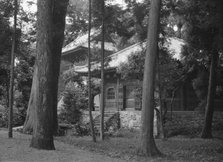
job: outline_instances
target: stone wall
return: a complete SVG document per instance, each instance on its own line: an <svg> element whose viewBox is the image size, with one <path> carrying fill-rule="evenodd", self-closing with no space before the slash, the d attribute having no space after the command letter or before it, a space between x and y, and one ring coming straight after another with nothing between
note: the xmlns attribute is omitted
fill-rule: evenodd
<svg viewBox="0 0 223 162"><path fill-rule="evenodd" d="M192 123L190 122L194 123L199 122L203 123L204 122L204 118L205 116L204 112L190 111L176 111L172 112L172 120L177 119L183 119L185 122ZM213 122L215 122L219 121L223 122L223 112L221 111L215 111L213 117ZM168 120L171 120L171 112L167 112L167 115L166 116Z"/></svg>
<svg viewBox="0 0 223 162"><path fill-rule="evenodd" d="M122 111L118 112L120 113L120 122L121 128L132 129L140 129L141 123L141 111Z"/></svg>
<svg viewBox="0 0 223 162"><path fill-rule="evenodd" d="M167 132L167 136L172 136L180 134L183 135L188 135L195 136L200 133L203 126L204 120L204 113L201 113L193 111L173 111L171 116L171 112L167 112L164 128ZM120 127L126 129L140 129L141 125L141 111L119 111L120 121ZM223 130L223 112L218 111L214 113L213 122L213 129L215 130L219 130L219 129ZM89 116L88 112L84 112L83 115L83 122L85 123L89 122ZM92 113L94 120L99 114L100 116L100 111L93 111ZM154 128L157 128L156 127L156 117L154 120ZM155 129L154 130L154 134L156 134L157 130ZM113 122L115 121L111 121L109 122ZM115 120L117 120L116 117Z"/></svg>
<svg viewBox="0 0 223 162"><path fill-rule="evenodd" d="M202 113L194 111L185 111L183 112L177 111L172 113L172 118L171 116L171 112L168 112L166 117L164 130L165 128L166 132L166 135L170 137L170 136L181 135L188 135L192 137L196 137L199 136L202 130L204 124L204 120L205 116L204 113ZM214 113L212 125L213 130L223 130L223 112L216 111Z"/></svg>
<svg viewBox="0 0 223 162"><path fill-rule="evenodd" d="M82 123L85 124L89 123L90 119L89 118L89 112L87 111L83 111L82 114ZM99 114L100 116L100 111L92 111L92 116L94 120Z"/></svg>
<svg viewBox="0 0 223 162"><path fill-rule="evenodd" d="M166 125L170 124L170 122L172 126L174 124L177 125L185 125L185 124L189 127L199 126L203 125L204 119L204 113L197 112L193 111L176 111L172 112L172 121L171 118L171 112L167 112L166 121ZM133 129L140 129L141 123L141 111L120 111L120 123L122 128ZM223 112L220 112L218 111L214 113L213 122L213 124L218 123L223 123ZM154 123L156 123L156 117L154 120Z"/></svg>

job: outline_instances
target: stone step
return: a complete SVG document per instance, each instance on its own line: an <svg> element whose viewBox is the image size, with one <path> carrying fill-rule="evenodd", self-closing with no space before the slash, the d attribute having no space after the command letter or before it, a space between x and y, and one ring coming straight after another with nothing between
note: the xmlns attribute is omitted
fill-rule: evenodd
<svg viewBox="0 0 223 162"><path fill-rule="evenodd" d="M115 112L105 112L104 117L104 123L105 125L107 121L117 113ZM94 120L94 125L96 129L99 129L100 127L100 115L98 115Z"/></svg>
<svg viewBox="0 0 223 162"><path fill-rule="evenodd" d="M100 121L96 121L98 122L94 122L95 125L100 124ZM103 122L106 123L106 121Z"/></svg>

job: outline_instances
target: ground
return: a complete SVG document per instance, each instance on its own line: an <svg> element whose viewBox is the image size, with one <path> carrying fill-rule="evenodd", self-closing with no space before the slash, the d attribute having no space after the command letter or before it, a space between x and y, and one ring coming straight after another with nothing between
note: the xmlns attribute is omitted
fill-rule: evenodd
<svg viewBox="0 0 223 162"><path fill-rule="evenodd" d="M89 151L95 152L107 155L113 158L118 158L126 161L137 162L202 162L223 162L223 139L222 137L223 131L214 131L214 139L202 139L198 137L192 138L187 136L177 135L179 136L170 137L164 140L158 139L155 140L158 148L163 154L163 157L149 158L142 157L137 155L138 147L139 145L140 135L139 131L133 130L124 130L120 129L117 133L110 137L107 136L107 139L103 142L99 141L96 143L91 142L91 137L77 137L79 138L73 136L57 137L57 141L58 140L77 146L86 150L91 150Z"/></svg>
<svg viewBox="0 0 223 162"><path fill-rule="evenodd" d="M37 150L29 147L30 140L31 136L14 132L14 139L8 139L7 134L7 130L0 130L0 161L38 161L67 162L120 162L124 161L133 162L204 162L223 162L223 140L221 136L217 138L209 139L191 138L184 136L177 136L169 138L165 140L156 139L156 143L159 150L163 153L164 157L151 158L147 158L137 155L138 144L139 140L139 132L131 130L121 130L112 136L106 136L105 141L97 141L97 143L92 142L91 136L78 137L70 135L58 137L55 138L55 142L56 150L54 151ZM219 131L217 135L222 135L223 131Z"/></svg>
<svg viewBox="0 0 223 162"><path fill-rule="evenodd" d="M6 130L0 130L0 162L8 161L13 162L24 162L31 162L29 161L38 162L120 162L124 161L116 158L112 158L102 154L92 152L78 148L68 144L62 143L64 142L55 141L55 145L56 149L55 151L51 151L39 150L31 148L29 146L31 136L18 133L14 132L14 138L12 139L8 139Z"/></svg>

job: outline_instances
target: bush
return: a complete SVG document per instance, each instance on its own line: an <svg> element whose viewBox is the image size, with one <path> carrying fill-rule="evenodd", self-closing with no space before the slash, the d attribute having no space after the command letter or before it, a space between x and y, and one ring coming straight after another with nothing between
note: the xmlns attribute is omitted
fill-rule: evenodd
<svg viewBox="0 0 223 162"><path fill-rule="evenodd" d="M26 98L24 94L20 92L21 93L18 93L15 97L15 107L17 108L17 112L20 117L22 124L25 122L26 116L28 105L29 97L27 96Z"/></svg>
<svg viewBox="0 0 223 162"><path fill-rule="evenodd" d="M64 94L63 103L64 101L63 108L60 114L59 113L59 118L60 122L68 123L71 124L75 124L80 123L82 115L81 111L87 108L88 101L86 96L81 87L74 87L76 88L67 89Z"/></svg>
<svg viewBox="0 0 223 162"><path fill-rule="evenodd" d="M117 113L113 115L105 124L105 130L109 132L110 133L112 133L118 130L118 128L119 130L121 126L120 125L120 118L119 113Z"/></svg>
<svg viewBox="0 0 223 162"><path fill-rule="evenodd" d="M86 125L76 124L74 128L72 133L74 133L71 135L78 136L86 136L91 134L89 133L91 133L89 124Z"/></svg>
<svg viewBox="0 0 223 162"><path fill-rule="evenodd" d="M24 121L22 116L21 115L19 111L17 111L17 109L12 110L14 111L13 114L13 127L15 127L23 125ZM8 127L8 109L5 109L3 113L0 114L0 127Z"/></svg>
<svg viewBox="0 0 223 162"><path fill-rule="evenodd" d="M203 121L202 114L198 114L198 112L196 115L190 114L187 115L182 113L183 114L173 114L172 120L171 121L170 114L167 114L166 122L164 126L164 127L166 134L167 137L180 136L178 135L184 136L191 137L189 138L199 137L199 135L201 131L203 125Z"/></svg>

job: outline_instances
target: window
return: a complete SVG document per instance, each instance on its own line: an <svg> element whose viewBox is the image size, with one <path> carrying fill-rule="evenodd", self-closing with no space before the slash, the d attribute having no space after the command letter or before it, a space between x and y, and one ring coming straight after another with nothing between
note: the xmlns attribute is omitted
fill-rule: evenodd
<svg viewBox="0 0 223 162"><path fill-rule="evenodd" d="M107 99L115 99L115 89L113 88L108 88L107 91Z"/></svg>

